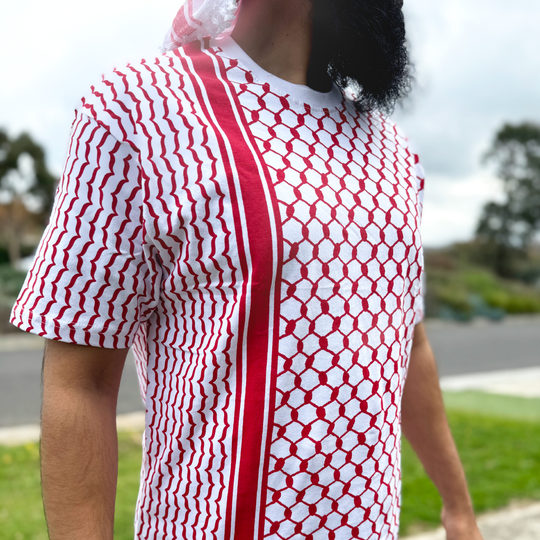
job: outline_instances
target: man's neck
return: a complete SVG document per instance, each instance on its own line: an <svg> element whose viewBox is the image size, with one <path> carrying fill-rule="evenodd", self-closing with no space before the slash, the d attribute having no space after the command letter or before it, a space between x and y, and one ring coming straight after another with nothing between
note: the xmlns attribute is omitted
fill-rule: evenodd
<svg viewBox="0 0 540 540"><path fill-rule="evenodd" d="M239 45L261 68L282 79L296 84L309 85L317 90L324 91L329 90L329 81L326 75L326 66L314 66L312 55L312 0L242 0L240 11L232 36Z"/></svg>

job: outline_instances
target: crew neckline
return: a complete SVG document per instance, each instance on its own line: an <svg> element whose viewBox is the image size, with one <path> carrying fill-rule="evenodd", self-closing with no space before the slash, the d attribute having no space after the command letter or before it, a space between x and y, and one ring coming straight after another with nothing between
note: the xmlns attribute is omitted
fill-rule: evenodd
<svg viewBox="0 0 540 540"><path fill-rule="evenodd" d="M332 88L329 92L320 92L313 89L308 86L290 82L280 78L265 70L256 63L240 46L230 35L216 40L212 45L220 48L223 55L231 59L238 60L247 70L251 72L255 81L259 83L268 83L273 90L275 90L294 101L301 104L307 104L312 107L319 108L335 108L341 105L344 98L342 92L334 82Z"/></svg>

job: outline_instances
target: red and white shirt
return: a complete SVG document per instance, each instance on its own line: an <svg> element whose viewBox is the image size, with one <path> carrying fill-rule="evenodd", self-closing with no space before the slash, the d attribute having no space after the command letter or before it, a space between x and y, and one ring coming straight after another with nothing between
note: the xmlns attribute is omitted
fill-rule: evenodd
<svg viewBox="0 0 540 540"><path fill-rule="evenodd" d="M359 114L335 87L328 95L277 78L258 67L229 37L206 49L193 43L155 59L114 71L85 98L74 123L69 153L52 217L12 316L13 324L50 339L101 347L134 349L146 414L143 464L135 527L137 538L201 540L304 539L309 540L396 539L398 531L400 488L400 405L415 323L422 318L420 214L423 177L417 158L396 126L384 116Z"/></svg>

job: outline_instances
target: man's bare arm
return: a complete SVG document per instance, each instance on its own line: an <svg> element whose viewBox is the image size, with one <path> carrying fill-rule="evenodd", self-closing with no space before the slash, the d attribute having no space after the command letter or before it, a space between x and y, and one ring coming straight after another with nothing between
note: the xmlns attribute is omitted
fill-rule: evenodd
<svg viewBox="0 0 540 540"><path fill-rule="evenodd" d="M51 540L112 540L118 462L116 424L116 408L119 385L127 350L113 350L88 347L47 340L43 366L43 392L41 450L41 466L44 506Z"/></svg>
<svg viewBox="0 0 540 540"><path fill-rule="evenodd" d="M435 359L422 323L416 326L409 369L402 402L402 424L403 432L419 457L426 471L436 486L443 500L444 507L442 519L447 533L447 540L481 540L481 535L477 528L472 506L463 469L448 425L439 384Z"/></svg>

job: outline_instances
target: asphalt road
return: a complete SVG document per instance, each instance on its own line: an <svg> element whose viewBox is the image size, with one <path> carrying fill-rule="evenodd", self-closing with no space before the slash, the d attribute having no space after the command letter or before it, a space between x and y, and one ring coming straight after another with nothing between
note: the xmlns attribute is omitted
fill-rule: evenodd
<svg viewBox="0 0 540 540"><path fill-rule="evenodd" d="M38 423L40 414L41 390L41 367L43 353L41 343L30 343L18 350L10 343L6 350L2 350L2 339L0 339L0 427ZM119 414L144 410L138 387L138 381L132 356L129 354L124 370L120 390L117 410Z"/></svg>
<svg viewBox="0 0 540 540"><path fill-rule="evenodd" d="M427 332L437 360L440 375L444 376L519 368L540 366L540 317L513 317L501 322L488 322L481 320L468 324L437 321L430 321L426 324Z"/></svg>
<svg viewBox="0 0 540 540"><path fill-rule="evenodd" d="M467 325L463 324L434 321L427 323L427 331L436 355L441 375L452 375L536 366L540 366L540 318L514 318L498 323L479 322ZM0 427L5 426L36 423L39 421L42 346L40 340L14 335L7 338L0 336ZM130 356L126 364L119 396L118 413L125 413L143 410L133 361Z"/></svg>

